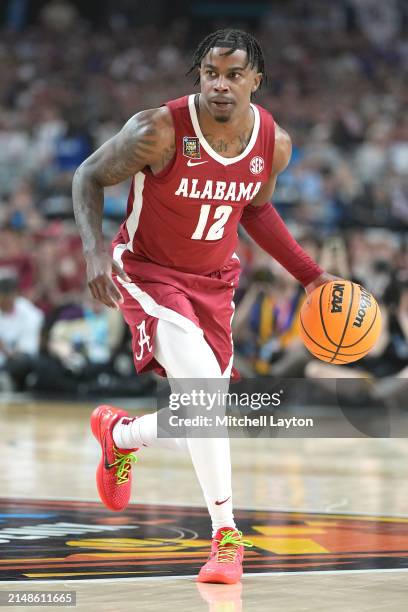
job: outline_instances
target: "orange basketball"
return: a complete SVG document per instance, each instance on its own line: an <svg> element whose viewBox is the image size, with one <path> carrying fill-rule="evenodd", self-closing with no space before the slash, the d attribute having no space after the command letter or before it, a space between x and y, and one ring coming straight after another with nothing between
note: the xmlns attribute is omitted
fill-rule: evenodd
<svg viewBox="0 0 408 612"><path fill-rule="evenodd" d="M306 347L314 356L323 361L338 364L350 363L358 360L365 356L374 346L379 336L381 329L381 313L375 298L365 289L359 285L350 281L340 279L325 284L317 288L307 297L300 311L300 335Z"/></svg>

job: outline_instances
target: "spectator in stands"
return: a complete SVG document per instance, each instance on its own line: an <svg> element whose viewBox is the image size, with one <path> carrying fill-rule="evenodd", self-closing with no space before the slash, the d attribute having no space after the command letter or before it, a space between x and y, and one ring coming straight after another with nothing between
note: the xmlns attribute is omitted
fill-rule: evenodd
<svg viewBox="0 0 408 612"><path fill-rule="evenodd" d="M3 270L0 279L0 379L5 387L10 386L19 391L23 390L27 376L33 369L36 357L39 349L40 333L43 317L41 311L25 298L18 296L18 283L17 278L13 273Z"/></svg>
<svg viewBox="0 0 408 612"><path fill-rule="evenodd" d="M20 291L24 296L28 297L33 289L34 277L34 265L32 253L30 253L31 235L24 234L24 231L18 231L10 227L4 226L0 231L0 274L4 271L8 274L11 270L18 281L18 287Z"/></svg>
<svg viewBox="0 0 408 612"><path fill-rule="evenodd" d="M239 367L244 367L246 373L251 366L255 373L264 375L271 374L278 376L291 376L302 375L304 367L309 357L299 338L299 312L305 294L292 278L287 276L273 276L268 269L255 271L251 285L238 307L234 319L234 334L236 341L236 349L239 361ZM242 361L246 357L246 364Z"/></svg>
<svg viewBox="0 0 408 612"><path fill-rule="evenodd" d="M73 395L80 395L100 393L136 393L151 383L149 377L141 381L134 373L133 366L129 361L129 350L123 348L127 340L124 322L118 311L107 308L87 295L82 295L80 302L63 305L48 315L45 322L41 353L36 365L33 389L39 391L67 392Z"/></svg>

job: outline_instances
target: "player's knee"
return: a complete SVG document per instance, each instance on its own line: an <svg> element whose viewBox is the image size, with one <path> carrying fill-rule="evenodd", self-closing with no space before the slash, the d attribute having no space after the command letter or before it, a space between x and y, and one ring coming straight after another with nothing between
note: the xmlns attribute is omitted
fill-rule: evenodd
<svg viewBox="0 0 408 612"><path fill-rule="evenodd" d="M192 378L196 379L201 378L221 378L222 374L220 366L214 353L204 337L202 330L199 328L186 331L171 323L160 320L158 326L157 334L158 344L156 353L156 357L172 378Z"/></svg>
<svg viewBox="0 0 408 612"><path fill-rule="evenodd" d="M207 346L202 347L198 342L194 349L190 352L186 353L185 358L180 360L176 366L180 373L180 376L197 379L217 379L222 378L221 370L217 360L211 349Z"/></svg>

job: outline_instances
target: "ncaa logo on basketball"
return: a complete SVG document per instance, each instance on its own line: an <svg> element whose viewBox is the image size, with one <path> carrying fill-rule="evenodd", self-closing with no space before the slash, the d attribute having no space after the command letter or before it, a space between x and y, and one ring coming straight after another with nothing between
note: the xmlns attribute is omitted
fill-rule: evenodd
<svg viewBox="0 0 408 612"><path fill-rule="evenodd" d="M344 285L336 283L333 287L332 293L331 308L331 313L341 313L343 304Z"/></svg>
<svg viewBox="0 0 408 612"><path fill-rule="evenodd" d="M250 164L250 172L255 175L259 174L263 171L264 167L264 162L263 158L259 156L256 156L251 159Z"/></svg>

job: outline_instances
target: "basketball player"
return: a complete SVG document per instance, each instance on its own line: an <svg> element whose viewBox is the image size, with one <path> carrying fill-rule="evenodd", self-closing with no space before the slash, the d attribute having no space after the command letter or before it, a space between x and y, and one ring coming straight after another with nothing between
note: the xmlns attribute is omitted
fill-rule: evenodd
<svg viewBox="0 0 408 612"><path fill-rule="evenodd" d="M287 166L291 153L291 139L276 123L269 112L250 102L265 76L264 58L258 42L249 34L238 30L218 30L204 39L196 50L191 71L197 71L201 92L173 100L158 108L142 111L133 116L117 135L103 145L78 168L73 181L74 210L86 258L88 282L93 297L110 307L120 308L132 332L135 365L139 373L153 369L171 379L229 379L237 374L232 367L231 323L233 312L233 295L239 279L239 261L235 253L239 222L257 243L282 264L309 291L331 279L295 242L269 200L274 190L277 177ZM142 447L188 448L212 520L213 538L209 560L200 571L198 580L204 582L236 583L241 578L244 541L234 522L232 502L229 438L157 438L157 415L153 414L131 419L125 411L109 406L98 406L91 418L92 431L102 446L102 458L97 471L98 490L103 503L111 510L122 511L129 502L131 486L131 468L136 459L133 453ZM113 242L113 258L105 249L101 228L104 188L122 181L132 176L126 219Z"/></svg>

